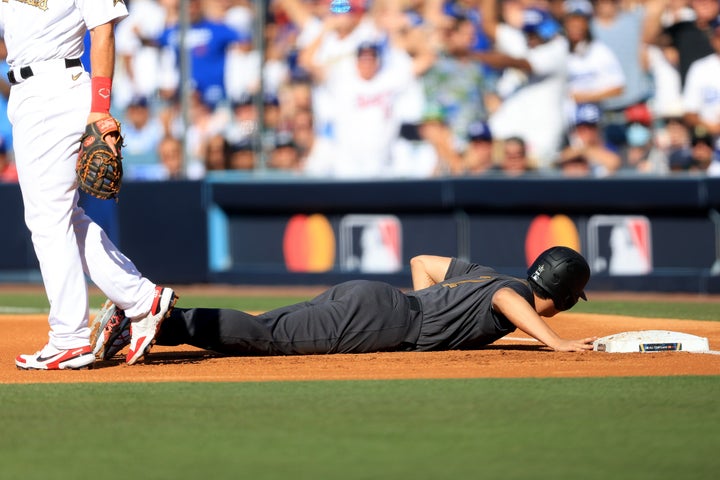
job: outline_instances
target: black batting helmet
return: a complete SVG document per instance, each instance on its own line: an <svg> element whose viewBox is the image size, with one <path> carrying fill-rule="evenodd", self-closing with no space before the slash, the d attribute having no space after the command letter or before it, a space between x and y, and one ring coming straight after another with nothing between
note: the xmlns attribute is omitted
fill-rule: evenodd
<svg viewBox="0 0 720 480"><path fill-rule="evenodd" d="M587 300L586 296L583 290L590 277L590 268L583 256L571 248L560 246L556 246L546 250L538 256L528 270L528 282L546 292L553 301L556 308L560 311L568 310L576 304L579 298Z"/></svg>

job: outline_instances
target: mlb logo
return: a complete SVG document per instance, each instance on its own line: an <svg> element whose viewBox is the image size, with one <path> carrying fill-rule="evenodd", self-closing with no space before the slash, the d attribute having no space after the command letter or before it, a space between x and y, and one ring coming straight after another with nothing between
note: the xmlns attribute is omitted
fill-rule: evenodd
<svg viewBox="0 0 720 480"><path fill-rule="evenodd" d="M402 270L402 228L400 220L392 215L346 215L341 220L339 230L339 256L341 271L359 271L365 273L393 273Z"/></svg>
<svg viewBox="0 0 720 480"><path fill-rule="evenodd" d="M653 271L652 252L651 229L649 218L642 216L603 215L591 216L588 222L588 260L594 273L606 272L610 275L616 276L631 275L647 275Z"/></svg>

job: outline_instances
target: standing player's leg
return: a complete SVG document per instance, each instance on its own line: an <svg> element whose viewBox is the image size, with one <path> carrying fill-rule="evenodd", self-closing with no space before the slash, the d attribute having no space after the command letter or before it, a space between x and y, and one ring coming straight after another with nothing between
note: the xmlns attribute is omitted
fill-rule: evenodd
<svg viewBox="0 0 720 480"><path fill-rule="evenodd" d="M159 287L140 275L135 267L109 240L103 231L79 208L75 179L75 169L78 141L83 132L89 103L89 77L84 88L76 80L64 80L37 86L29 81L14 87L14 100L23 99L23 114L21 118L13 117L13 133L15 137L16 158L25 208L25 220L31 234L50 305L49 321L50 329L48 345L40 355L20 355L16 364L22 368L77 368L91 364L93 359L88 321L89 314L86 275L110 298L124 309L129 317L137 320L138 341L133 351L132 363L141 358L152 343L159 324L174 303L176 297L172 290ZM79 359L70 361L63 353L71 350ZM55 358L62 358L61 366ZM51 360L37 362L38 358ZM49 109L55 115L47 115Z"/></svg>

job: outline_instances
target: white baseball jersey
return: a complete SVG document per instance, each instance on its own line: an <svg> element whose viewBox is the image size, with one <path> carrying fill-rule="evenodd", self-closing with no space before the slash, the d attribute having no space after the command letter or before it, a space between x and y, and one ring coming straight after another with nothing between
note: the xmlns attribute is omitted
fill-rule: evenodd
<svg viewBox="0 0 720 480"><path fill-rule="evenodd" d="M124 18L127 14L127 10L122 0L0 0L0 20L4 27L4 38L8 51L7 62L12 68L26 66L38 62L55 59L77 59L83 54L84 48L83 41L86 30L116 19Z"/></svg>
<svg viewBox="0 0 720 480"><path fill-rule="evenodd" d="M720 123L720 54L711 54L692 63L688 71L683 91L683 105L685 113L696 113L703 121L713 124Z"/></svg>
<svg viewBox="0 0 720 480"><path fill-rule="evenodd" d="M375 177L389 175L390 159L392 141L398 136L399 124L395 109L400 94L409 87L413 79L413 74L410 60L406 58L404 63L399 56L394 56L392 62L387 61L372 79L364 80L359 76L356 64L344 64L338 67L328 79L326 84L334 109L333 121L334 131L334 139L337 150L337 156L334 167L334 176L346 178Z"/></svg>
<svg viewBox="0 0 720 480"><path fill-rule="evenodd" d="M591 93L617 87L625 87L625 77L620 62L610 48L598 41L592 41L579 51L572 52L569 57L568 64L568 86L571 93Z"/></svg>
<svg viewBox="0 0 720 480"><path fill-rule="evenodd" d="M343 63L354 64L357 46L366 41L380 41L382 35L373 21L366 16L348 35L341 37L334 31L326 32L312 62L329 70L337 68ZM314 121L317 129L322 130L332 123L333 98L326 90L323 84L314 85L312 94ZM312 18L304 26L298 38L297 43L300 48L306 47L320 35L322 30L322 21L317 18Z"/></svg>

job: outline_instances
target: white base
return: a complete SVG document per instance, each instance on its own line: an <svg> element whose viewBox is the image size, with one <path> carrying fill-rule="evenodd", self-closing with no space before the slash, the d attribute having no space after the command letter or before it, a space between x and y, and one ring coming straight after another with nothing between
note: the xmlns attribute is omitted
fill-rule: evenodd
<svg viewBox="0 0 720 480"><path fill-rule="evenodd" d="M672 351L709 352L709 343L707 338L679 332L659 330L645 330L624 332L600 338L593 343L593 350L611 353L641 353Z"/></svg>

